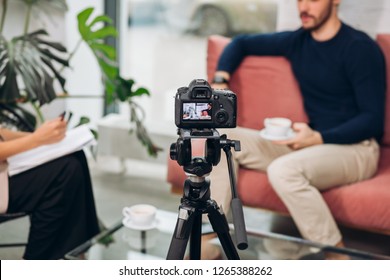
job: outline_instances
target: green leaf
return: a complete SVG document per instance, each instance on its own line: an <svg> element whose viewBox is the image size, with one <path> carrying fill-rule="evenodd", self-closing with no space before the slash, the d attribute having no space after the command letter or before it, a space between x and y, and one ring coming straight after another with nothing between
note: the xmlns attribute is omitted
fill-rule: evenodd
<svg viewBox="0 0 390 280"><path fill-rule="evenodd" d="M86 124L90 122L90 118L85 116L81 116L83 117L80 117L78 124L77 123L76 127Z"/></svg>
<svg viewBox="0 0 390 280"><path fill-rule="evenodd" d="M67 66L69 66L69 64L68 60L60 58L60 57L53 54L50 50L51 49L44 49L38 48L39 52L40 50L41 56L42 58L46 58L54 60L62 65Z"/></svg>
<svg viewBox="0 0 390 280"><path fill-rule="evenodd" d="M114 47L105 44L92 42L90 45L94 52L100 52L104 54L107 57L112 60L115 60L116 58L116 51Z"/></svg>
<svg viewBox="0 0 390 280"><path fill-rule="evenodd" d="M115 100L115 88L116 90L115 84L110 81L111 80L106 80L104 84L105 84L105 92L106 90L105 100L108 105L112 104Z"/></svg>
<svg viewBox="0 0 390 280"><path fill-rule="evenodd" d="M141 87L137 89L132 95L133 96L139 96L146 95L150 95L149 91L145 88Z"/></svg>
<svg viewBox="0 0 390 280"><path fill-rule="evenodd" d="M112 65L106 62L105 60L98 58L98 63L101 68L101 69L105 75L107 79L113 80L117 77L119 69L118 68L116 65Z"/></svg>
<svg viewBox="0 0 390 280"><path fill-rule="evenodd" d="M0 79L5 81L4 82L0 87L0 103L13 103L20 99L22 96L20 95L19 88L16 77L17 75L14 68L9 65L6 65L4 69L4 74L0 76Z"/></svg>
<svg viewBox="0 0 390 280"><path fill-rule="evenodd" d="M117 29L112 26L106 26L108 27L103 27L95 31L90 32L88 35L87 40L105 39L108 37L113 36L111 37L116 37L118 34Z"/></svg>
<svg viewBox="0 0 390 280"><path fill-rule="evenodd" d="M88 26L87 21L93 12L94 10L94 8L90 7L91 8L87 8L80 12L77 16L78 22L78 26L79 32L84 41L88 39L90 31L90 27Z"/></svg>
<svg viewBox="0 0 390 280"><path fill-rule="evenodd" d="M104 22L111 24L112 20L108 17L104 15L102 15L95 17L89 25L88 21L95 8L87 8L78 14L77 19L78 17L78 23L79 31L82 37L82 39L88 43L88 41L93 41L97 39L104 39L110 36L116 37L118 33L115 27L111 26L104 26L97 30L93 30L93 27L98 23Z"/></svg>
<svg viewBox="0 0 390 280"><path fill-rule="evenodd" d="M98 133L99 132L93 129L90 129L91 133L93 134L95 139L97 140L99 135Z"/></svg>
<svg viewBox="0 0 390 280"><path fill-rule="evenodd" d="M8 42L2 37L0 44L0 101L8 103L17 101L23 96L32 102L37 101L42 105L50 102L56 98L54 87L54 82L57 80L64 89L65 81L56 68L60 66L68 66L68 61L60 56L66 56L66 50L53 42L48 44L38 42L48 42L41 36L46 36L47 32L43 30L39 30L27 34L24 36L15 37Z"/></svg>
<svg viewBox="0 0 390 280"><path fill-rule="evenodd" d="M117 99L118 97L120 101L123 102L127 100L129 96L129 92L130 92L128 88L123 85L121 85L116 87L116 93Z"/></svg>
<svg viewBox="0 0 390 280"><path fill-rule="evenodd" d="M26 131L31 132L35 129L36 125L36 119L34 115L27 110L15 103L9 104L0 104L0 123L4 126L8 128L15 128L22 131Z"/></svg>
<svg viewBox="0 0 390 280"><path fill-rule="evenodd" d="M123 102L128 101L130 105L131 116L130 120L136 124L136 131L138 139L146 146L148 151L152 156L156 156L161 149L154 144L142 123L144 116L143 110L131 100L134 96L150 95L149 91L145 88L141 87L133 91L134 80L130 79L126 80L120 76L120 72L116 62L116 50L102 43L109 37L115 37L119 34L116 29L112 24L108 17L101 15L96 17L88 24L94 9L88 8L78 14L78 24L80 34L83 40L90 48L97 60L102 72L103 81L105 86L105 99L107 104L111 104L118 99ZM103 27L96 29L97 23L107 23Z"/></svg>
<svg viewBox="0 0 390 280"><path fill-rule="evenodd" d="M117 79L119 79L121 84L126 87L127 87L129 91L132 91L132 88L135 83L136 82L132 79L124 79L120 77Z"/></svg>
<svg viewBox="0 0 390 280"><path fill-rule="evenodd" d="M66 92L65 87L65 82L66 82L65 78L61 75L60 74L55 68L51 62L51 61L45 58L42 58L42 60L51 70L54 74L56 78L59 82L61 86L64 91L65 92Z"/></svg>
<svg viewBox="0 0 390 280"><path fill-rule="evenodd" d="M93 27L95 24L103 22L104 23L112 24L112 19L109 17L105 15L99 15L101 16L97 16L89 25L91 27Z"/></svg>
<svg viewBox="0 0 390 280"><path fill-rule="evenodd" d="M66 52L67 50L61 43L55 42L50 42L42 39L38 37L37 36L36 40L38 44L41 44L46 45L61 52Z"/></svg>

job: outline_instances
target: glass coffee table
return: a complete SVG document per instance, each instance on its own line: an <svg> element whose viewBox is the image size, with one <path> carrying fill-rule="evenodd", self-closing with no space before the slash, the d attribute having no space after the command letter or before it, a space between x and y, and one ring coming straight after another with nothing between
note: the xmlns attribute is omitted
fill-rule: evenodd
<svg viewBox="0 0 390 280"><path fill-rule="evenodd" d="M174 212L170 212L162 210L158 210L156 216L157 223L154 229L143 231L131 229L124 227L121 220L96 236L66 254L65 259L97 259L124 260L165 259L168 251L176 223L178 214ZM352 259L390 259L390 256L386 256L347 248L343 249L312 242L299 238L257 229L247 227L248 245L248 249L242 251L238 250L241 259L261 259L265 260L290 259L323 259L326 251L347 255ZM207 224L203 226L202 231L205 234L212 231L211 226ZM110 244L106 245L101 244L108 238L114 239ZM219 247L219 240L216 238L210 241ZM234 242L235 238L232 230L232 237ZM233 225L229 226L233 230Z"/></svg>
<svg viewBox="0 0 390 280"><path fill-rule="evenodd" d="M127 228L122 223L122 219L96 236L77 247L70 252L66 254L65 259L102 259L121 260L132 259L136 260L151 259L165 259L176 223L178 213L161 210L157 210L156 215L156 228L144 231ZM112 242L107 245L103 245L104 241L112 237Z"/></svg>

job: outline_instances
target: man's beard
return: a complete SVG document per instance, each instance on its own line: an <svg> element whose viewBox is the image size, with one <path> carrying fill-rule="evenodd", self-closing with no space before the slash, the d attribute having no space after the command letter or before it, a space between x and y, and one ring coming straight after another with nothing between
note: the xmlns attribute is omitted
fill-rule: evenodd
<svg viewBox="0 0 390 280"><path fill-rule="evenodd" d="M319 29L328 21L331 16L333 7L332 1L330 1L327 9L324 16L321 18L320 18L318 22L316 22L317 20L316 18L312 17L313 18L315 22L314 26L310 27L302 27L306 30L311 31L315 31ZM302 15L309 16L310 16L309 14L305 13L301 13L300 17L301 16L302 18Z"/></svg>

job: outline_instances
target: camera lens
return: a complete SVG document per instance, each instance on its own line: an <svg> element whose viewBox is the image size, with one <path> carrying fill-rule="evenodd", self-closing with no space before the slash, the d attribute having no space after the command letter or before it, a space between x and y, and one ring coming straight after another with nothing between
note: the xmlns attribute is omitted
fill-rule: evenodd
<svg viewBox="0 0 390 280"><path fill-rule="evenodd" d="M220 124L227 122L228 118L228 115L226 111L222 110L221 110L217 112L215 116L216 116L216 122L218 122Z"/></svg>

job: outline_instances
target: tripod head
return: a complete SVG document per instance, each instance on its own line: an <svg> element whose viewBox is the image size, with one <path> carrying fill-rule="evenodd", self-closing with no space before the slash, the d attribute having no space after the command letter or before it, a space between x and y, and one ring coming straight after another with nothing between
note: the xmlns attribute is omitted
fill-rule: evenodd
<svg viewBox="0 0 390 280"><path fill-rule="evenodd" d="M171 144L170 151L170 158L177 161L180 166L183 166L183 168L186 173L193 174L199 177L204 176L212 171L212 166L216 166L220 162L221 154L221 150L230 149L232 146L236 151L240 151L240 143L241 142L227 139L225 135L220 136L218 131L215 129L204 129L200 130L196 129L178 129L179 138L176 143ZM191 140L201 138L206 139L204 153L204 157L192 157L192 149Z"/></svg>

